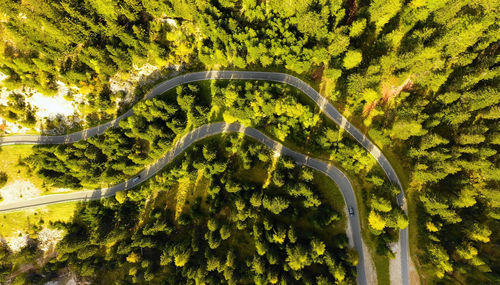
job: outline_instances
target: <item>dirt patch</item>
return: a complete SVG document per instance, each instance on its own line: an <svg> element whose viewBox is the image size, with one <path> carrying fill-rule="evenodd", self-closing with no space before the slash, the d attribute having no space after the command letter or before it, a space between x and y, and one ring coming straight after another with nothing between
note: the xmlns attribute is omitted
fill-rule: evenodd
<svg viewBox="0 0 500 285"><path fill-rule="evenodd" d="M397 86L392 85L388 84L382 84L382 98L370 103L364 107L362 115L365 117L369 116L372 110L376 108L378 104L385 104L390 100L400 94L401 92L409 90L412 88L413 84L409 76L401 85Z"/></svg>
<svg viewBox="0 0 500 285"><path fill-rule="evenodd" d="M25 200L36 197L41 196L39 195L43 192L34 185L34 184L29 181L23 180L16 180L10 183L9 183L0 189L0 194L4 199L2 203L6 204Z"/></svg>
<svg viewBox="0 0 500 285"><path fill-rule="evenodd" d="M376 285L378 284L377 275L375 268L375 266L367 247L364 242L363 240L362 242L363 252L365 259L365 269L367 284L371 284Z"/></svg>
<svg viewBox="0 0 500 285"><path fill-rule="evenodd" d="M24 87L12 90L10 90L4 87L0 89L0 105L8 105L8 96L15 93L24 95L26 103L28 103L35 108L37 117L42 118L46 117L52 119L60 116L67 117L77 114L77 107L74 101L70 101L65 98L66 95L76 88L68 88L63 82L57 81L58 91L54 96L47 96L30 87Z"/></svg>
<svg viewBox="0 0 500 285"><path fill-rule="evenodd" d="M127 103L132 101L134 92L137 86L142 86L151 82L159 78L161 75L159 68L150 64L146 64L140 67L134 65L132 69L127 73L123 72L117 74L110 79L110 88L111 92L116 93L121 92L125 92L126 96L123 101Z"/></svg>
<svg viewBox="0 0 500 285"><path fill-rule="evenodd" d="M315 81L320 81L323 76L323 72L325 68L325 67L322 63L320 67L319 67L312 73L311 78Z"/></svg>
<svg viewBox="0 0 500 285"><path fill-rule="evenodd" d="M347 24L350 25L353 21L355 17L356 13L358 9L357 0L349 0L348 3L349 9L349 13L348 11L349 16L347 20Z"/></svg>
<svg viewBox="0 0 500 285"><path fill-rule="evenodd" d="M18 124L7 121L4 119L0 117L0 130L6 134L14 134L12 133L19 134L25 134L30 132L30 129ZM35 128L36 131L39 131L39 128Z"/></svg>
<svg viewBox="0 0 500 285"><path fill-rule="evenodd" d="M4 80L8 78L8 76L1 72L0 73L0 83Z"/></svg>
<svg viewBox="0 0 500 285"><path fill-rule="evenodd" d="M19 231L12 237L7 237L6 240L7 245L12 252L18 252L23 248L27 246L28 240L29 237L27 233L23 233Z"/></svg>
<svg viewBox="0 0 500 285"><path fill-rule="evenodd" d="M82 93L88 93L87 87L83 88L79 88L75 86L67 86L62 81L57 81L57 93L53 96L48 96L39 92L35 89L27 87L22 87L14 90L10 90L4 87L0 89L0 105L9 105L8 96L14 93L22 94L28 104L34 108L37 120L35 131L39 133L43 126L44 118L50 121L55 120L62 120L65 126L71 127L75 124L81 123L84 118L84 109L80 110L80 105L84 105L88 101ZM110 90L114 93L124 91L126 95L124 99L117 99L117 105L122 102L130 102L134 99L133 95L136 87L151 83L155 80L160 78L161 74L159 68L150 64L146 64L140 67L134 66L130 71L117 74L109 80ZM27 131L13 122L13 127L3 123L2 127L6 133L26 133ZM184 68L180 65L173 65L168 68L178 71ZM9 77L0 72L0 82ZM171 19L165 20L171 25L176 25L175 20Z"/></svg>
<svg viewBox="0 0 500 285"><path fill-rule="evenodd" d="M165 18L164 17L157 19L157 20L163 23L166 23L175 28L178 27L177 22L175 19L169 18Z"/></svg>
<svg viewBox="0 0 500 285"><path fill-rule="evenodd" d="M13 121L2 124L5 134L22 134L30 131L41 132L41 130L48 121L60 120L65 125L69 126L82 120L81 113L78 108L78 104L82 102L81 100L69 100L67 96L73 94L78 98L84 95L76 94L79 88L66 86L63 82L57 80L57 93L52 96L44 95L37 90L29 87L21 87L16 89L10 90L5 87L0 88L0 105L8 106L9 102L8 97L13 94L19 94L23 96L26 103L33 108L37 121L33 128L27 128L20 125ZM0 124L2 120L7 118L0 118Z"/></svg>
<svg viewBox="0 0 500 285"><path fill-rule="evenodd" d="M409 284L412 285L420 285L420 281L418 273L415 267L411 258L410 257L409 266Z"/></svg>
<svg viewBox="0 0 500 285"><path fill-rule="evenodd" d="M46 252L53 249L56 244L63 238L63 231L55 229L44 228L37 233L37 239L39 243L38 247L43 251ZM10 249L14 252L19 252L22 248L26 247L30 239L29 234L21 231L17 231L14 235L5 238L6 243Z"/></svg>
<svg viewBox="0 0 500 285"><path fill-rule="evenodd" d="M401 85L397 86L383 86L382 91L383 94L382 99L384 103L388 102L391 99L395 97L401 93L402 91L406 91L411 89L413 85L413 83L409 76Z"/></svg>
<svg viewBox="0 0 500 285"><path fill-rule="evenodd" d="M395 258L390 259L389 267L390 281L391 284L402 284L402 278L401 257L401 252L400 247L398 242L396 242L389 245L391 249L395 254Z"/></svg>
<svg viewBox="0 0 500 285"><path fill-rule="evenodd" d="M376 102L373 102L365 106L362 113L363 116L366 117L370 114L372 110L376 108L378 101L374 101Z"/></svg>
<svg viewBox="0 0 500 285"><path fill-rule="evenodd" d="M28 95L26 99L27 103L37 108L36 114L38 118L45 118L54 119L60 116L64 117L68 117L77 114L77 109L75 103L71 101L66 100L63 93L67 89L59 89L64 91L59 93L55 96L46 96L42 94L31 89L25 91Z"/></svg>
<svg viewBox="0 0 500 285"><path fill-rule="evenodd" d="M64 231L55 229L43 228L42 230L38 232L38 241L40 242L39 247L42 251L47 252L53 249L56 244L63 238L63 232Z"/></svg>

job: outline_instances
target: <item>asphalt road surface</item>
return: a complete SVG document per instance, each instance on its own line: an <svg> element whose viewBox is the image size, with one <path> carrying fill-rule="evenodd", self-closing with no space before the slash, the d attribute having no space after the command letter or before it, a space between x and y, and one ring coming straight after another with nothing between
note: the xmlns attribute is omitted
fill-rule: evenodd
<svg viewBox="0 0 500 285"><path fill-rule="evenodd" d="M296 77L284 73L247 71L203 71L181 75L165 81L155 86L150 92L146 94L145 99L150 99L174 88L179 85L198 81L219 79L224 80L234 79L241 80L263 80L288 84L300 90L313 100L327 116L354 137L377 161L391 181L399 186L400 192L397 198L399 205L403 206L405 202L403 189L396 173L388 160L380 150L360 131L353 125L325 98L305 82ZM51 136L23 135L0 137L0 145L23 144L51 144L72 143L96 135L103 134L106 129L117 126L119 121L132 115L134 109L130 110L110 122L78 132L61 136ZM130 180L106 189L91 191L83 191L60 195L74 195L64 201L92 199L111 196L119 189L128 189L142 182L145 176L141 174L141 178L133 184ZM402 281L404 285L408 285L408 233L407 228L400 231L400 240ZM49 196L39 197L40 205L55 203L48 198L42 199ZM143 171L147 174L153 166ZM30 207L25 200L24 207ZM4 206L0 206L1 212ZM358 250L361 256L363 252Z"/></svg>

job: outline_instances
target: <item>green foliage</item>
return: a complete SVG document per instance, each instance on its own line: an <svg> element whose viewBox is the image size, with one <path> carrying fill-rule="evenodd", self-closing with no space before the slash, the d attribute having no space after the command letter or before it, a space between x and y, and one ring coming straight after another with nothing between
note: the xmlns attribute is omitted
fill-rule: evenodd
<svg viewBox="0 0 500 285"><path fill-rule="evenodd" d="M287 247L287 250L286 248L287 256L286 261L292 270L296 270L294 271L300 270L307 266L311 265L311 261L310 254L303 246L297 245L293 245L295 246Z"/></svg>
<svg viewBox="0 0 500 285"><path fill-rule="evenodd" d="M324 76L336 85L327 95L350 116L369 123L368 135L388 153L395 154L409 178L407 191L414 194L408 202L409 210L418 214L414 236L419 262L423 269L442 279L441 283L497 283L500 260L496 247L500 200L498 196L500 131L499 126L498 1L406 1L395 0L347 1L211 1L62 1L48 3L41 1L3 1L0 5L0 71L10 77L1 82L6 88L31 87L47 93L54 92L58 81L79 87L88 100L89 123L112 119L116 112L120 95L109 91L109 79L146 63L162 68L172 65L185 65L187 69L262 68L285 69L308 77L324 66ZM138 103L136 114L120 124L120 130L109 130L104 136L73 145L40 147L28 161L33 171L52 184L67 187L101 187L131 177L167 151L186 130L212 120L226 120L256 127L280 140L335 160L351 177L376 177L376 163L356 142L334 127L327 126L314 107L297 97L292 90L277 84L257 85L215 83L210 104L198 100L199 90L184 86L176 98ZM391 240L396 229L406 223L394 200L392 188L375 179L363 179L364 201L377 229L385 228L376 238ZM239 211L240 219L264 210L263 199L270 208L274 197L290 196L291 204L281 213L288 213L296 206L292 199L301 199L299 204L307 209L322 208L316 196L298 185L280 193L257 193L246 198L252 204ZM35 125L35 111L19 93L8 96L8 106L0 106L0 116L28 127ZM213 162L214 148L199 153L210 163L199 163L208 177L231 169L228 161ZM236 181L209 186L208 196L243 195L247 190ZM249 151L247 155L239 154L244 170L270 161L269 154ZM232 268L221 268L220 256L210 258L212 268L229 281L240 273ZM306 282L342 283L345 272L340 269L332 277L324 272ZM281 277L272 271L246 281L264 284L281 281ZM129 281L138 282L154 276L137 264ZM271 187L287 187L287 175L272 174ZM257 243L264 260L270 251L264 238ZM142 193L132 191L121 205L140 200ZM98 266L84 265L79 270L92 275ZM326 212L315 222L327 223L332 216ZM14 282L32 283L25 274L21 274ZM366 103L376 102L376 106L364 113ZM186 276L203 276L203 272L191 271ZM232 152L238 154L238 144L231 144ZM424 277L430 283L436 282L429 276Z"/></svg>
<svg viewBox="0 0 500 285"><path fill-rule="evenodd" d="M362 34L366 27L366 19L362 19L364 18L357 20L352 23L349 34L350 37L358 37Z"/></svg>
<svg viewBox="0 0 500 285"><path fill-rule="evenodd" d="M399 120L394 123L394 124L391 131L391 135L395 138L406 140L412 136L419 136L423 135L427 133L427 131L422 128L422 125L417 122L413 122L404 120Z"/></svg>
<svg viewBox="0 0 500 285"><path fill-rule="evenodd" d="M382 217L374 211L371 211L368 219L370 227L377 231L382 231L386 227L386 223Z"/></svg>
<svg viewBox="0 0 500 285"><path fill-rule="evenodd" d="M34 127L36 122L35 109L26 101L24 96L20 94L16 93L12 93L7 97L8 101L7 105L0 104L0 115L7 120L17 123L30 128Z"/></svg>
<svg viewBox="0 0 500 285"><path fill-rule="evenodd" d="M111 198L79 205L72 222L62 223L58 226L67 232L56 248L57 256L49 256L39 283L45 282L64 268L68 268L80 277L85 277L92 283L111 278L116 282L168 283L173 280L177 283L188 284L192 282L234 284L250 282L264 278L270 282L308 282L311 275L321 275L323 282L330 284L336 279L351 283L355 281L355 262L350 259L345 234L330 235L332 226L314 226L306 220L324 216L325 201L309 177L316 175L315 171L297 165L289 158L280 159L275 169L284 179L286 186L271 184L264 189L263 182L247 181L241 173L245 156L268 170L273 166L270 160L262 165L255 151L260 144L242 138L236 154L224 146L235 142L230 134L226 139L215 138L193 146L181 159L137 188L128 190L123 198ZM208 185L192 189L194 197L187 203L182 215L176 219L173 205L165 204L165 197L176 197L178 180L193 179L193 173L205 166L207 149L212 154L208 157L212 163L227 162L229 166L225 172L210 173L203 178ZM307 197L289 194L286 188L298 185L308 189L319 199L321 206L302 206ZM240 191L219 191L206 196L205 190L216 186L225 189L236 185ZM338 221L340 214L328 206L328 215L329 224ZM7 253L0 256L0 264L6 260L12 260ZM262 207L254 205L253 200L263 200ZM29 258L34 260L43 253L39 252ZM261 146L259 152L269 151ZM304 178L300 178L296 173L303 173Z"/></svg>
<svg viewBox="0 0 500 285"><path fill-rule="evenodd" d="M465 134L461 134L459 138L457 138L457 142L460 144L466 145L471 144L477 144L481 143L485 141L485 137L483 135Z"/></svg>
<svg viewBox="0 0 500 285"><path fill-rule="evenodd" d="M0 172L0 188L1 188L6 185L6 184L8 180L8 175L4 172Z"/></svg>
<svg viewBox="0 0 500 285"><path fill-rule="evenodd" d="M345 69L351 69L357 66L361 63L362 59L362 55L361 52L354 50L350 50L346 52L346 53L343 60L343 65Z"/></svg>
<svg viewBox="0 0 500 285"><path fill-rule="evenodd" d="M430 261L435 267L435 275L440 278L443 278L445 273L447 273L452 272L453 268L451 263L449 261L450 257L447 254L445 249L444 248L440 246L435 244L430 244L427 250Z"/></svg>
<svg viewBox="0 0 500 285"><path fill-rule="evenodd" d="M126 198L126 193L124 191L120 191L115 194L115 199L121 204L123 204L125 202Z"/></svg>
<svg viewBox="0 0 500 285"><path fill-rule="evenodd" d="M264 195L262 202L263 207L268 210L275 214L279 214L290 206L290 202L288 201L284 198L277 196L279 197L269 197L268 195Z"/></svg>

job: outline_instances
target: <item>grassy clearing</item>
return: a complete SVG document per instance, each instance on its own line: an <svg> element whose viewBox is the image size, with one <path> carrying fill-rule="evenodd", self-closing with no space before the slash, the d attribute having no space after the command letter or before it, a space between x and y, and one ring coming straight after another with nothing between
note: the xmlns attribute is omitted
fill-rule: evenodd
<svg viewBox="0 0 500 285"><path fill-rule="evenodd" d="M65 203L45 206L39 208L0 214L0 236L7 237L14 235L17 231L28 232L34 226L41 224L47 225L50 222L62 221L67 222L71 220L78 203L74 202Z"/></svg>
<svg viewBox="0 0 500 285"><path fill-rule="evenodd" d="M38 188L44 191L48 191L51 189L44 184L43 180L36 175L32 174L27 167L27 166L20 164L20 161L24 159L33 153L33 145L11 145L7 146L0 147L0 172L4 172L8 175L8 179L7 184L15 180L24 180L29 181L34 184Z"/></svg>
<svg viewBox="0 0 500 285"><path fill-rule="evenodd" d="M262 164L247 170L243 169L239 170L238 174L238 177L244 177L246 181L253 182L264 184L266 180L268 177L268 172L263 163L260 163Z"/></svg>
<svg viewBox="0 0 500 285"><path fill-rule="evenodd" d="M390 262L388 258L374 253L372 253L373 260L376 268L376 271L378 284L390 284L389 261Z"/></svg>
<svg viewBox="0 0 500 285"><path fill-rule="evenodd" d="M5 172L8 176L8 181L20 179L27 180L31 177L27 172L25 167L19 164L20 160L25 158L30 155L33 151L31 145L11 145L7 146L0 147L0 171Z"/></svg>
<svg viewBox="0 0 500 285"><path fill-rule="evenodd" d="M39 208L0 214L0 236L7 237L14 235L17 231L26 232L30 231L33 227L42 223L46 225L50 222L61 221L69 221L72 217L78 203L65 203L46 206ZM12 145L2 147L0 151L0 171L5 172L8 176L7 184L17 180L23 180L31 182L34 186L43 191L43 194L49 194L51 188L44 184L43 180L36 175L32 174L26 166L19 163L19 161L27 157L33 153L33 149L31 145Z"/></svg>
<svg viewBox="0 0 500 285"><path fill-rule="evenodd" d="M433 284L434 276L434 272L423 269L417 256L423 253L423 250L418 247L419 237L420 234L416 225L420 222L418 217L423 217L424 213L418 213L419 209L416 207L416 203L414 201L418 201L418 193L414 191L407 193L407 196L412 203L407 203L408 207L408 211L409 225L408 232L409 238L410 256L414 264L418 274L421 281L427 280L428 284Z"/></svg>
<svg viewBox="0 0 500 285"><path fill-rule="evenodd" d="M345 210L346 206L341 192L336 184L326 175L318 171L314 171L314 175L313 184L314 184L324 200L338 212L340 213L342 217L340 221L336 223L332 231L332 234L336 234L345 233L347 221Z"/></svg>

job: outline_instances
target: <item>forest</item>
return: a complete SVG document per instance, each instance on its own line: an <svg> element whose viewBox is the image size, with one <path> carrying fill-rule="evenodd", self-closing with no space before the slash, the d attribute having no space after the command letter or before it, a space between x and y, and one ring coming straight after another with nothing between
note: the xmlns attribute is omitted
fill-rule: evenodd
<svg viewBox="0 0 500 285"><path fill-rule="evenodd" d="M215 137L194 146L174 163L139 188L126 192L119 192L115 197L100 201L81 204L71 222L53 224L57 228L64 229L67 233L56 248L57 254L42 266L17 276L13 284L41 283L50 280L66 267L80 275L83 279L100 284L120 283L193 284L198 283L215 284L228 283L281 284L298 282L306 284L353 284L356 275L357 253L349 248L344 230L343 203L326 198L333 189L320 190L316 180L317 172L296 164L290 158L280 157L273 163L273 151L240 135L232 134L225 137ZM33 238L31 246L16 254L2 248L0 259L0 280L19 268L20 264L33 262L41 253L37 246L37 240ZM261 175L263 169L270 169L274 165L272 170Z"/></svg>
<svg viewBox="0 0 500 285"><path fill-rule="evenodd" d="M374 159L353 139L313 109L314 104L301 97L297 90L283 84L254 82L215 81L209 85L191 84L179 86L174 92L168 92L159 98L141 101L134 108L134 115L119 123L120 127L108 130L105 134L72 144L40 146L35 146L36 152L26 159L30 169L46 181L60 187L74 188L96 188L117 184L126 179L131 178L144 168L164 155L187 131L212 121L223 120L228 123L237 122L260 129L283 143L308 149L313 155L326 158L352 175L363 175L367 177L362 193L367 212L368 223L379 254L392 257L388 244L397 240L397 230L404 228L408 225L407 219L396 203L395 198L399 190L386 179L385 175ZM248 154L242 152L241 157L245 159Z"/></svg>
<svg viewBox="0 0 500 285"><path fill-rule="evenodd" d="M294 74L313 83L345 116L370 137L391 159L398 171L407 195L411 253L419 274L430 284L438 283L451 284L464 283L494 284L500 282L500 73L499 2L488 0L345 0L268 1L242 0L122 0L118 1L62 0L54 2L28 0L0 2L0 72L10 76L0 84L11 90L25 85L50 94L55 92L57 80L76 86L89 100L93 110L86 118L89 123L108 120L122 110L117 104L119 96L109 91L109 79L117 74L122 75L132 67L148 63L163 68L182 64L186 71L217 69L275 70ZM96 187L130 177L167 150L185 130L202 123L221 119L249 124L288 144L307 147L320 157L331 159L351 175L363 179L363 200L372 217L370 224L372 235L397 237L379 231L404 226L394 199L393 190L366 151L328 122L306 102L294 97L289 99L257 96L253 86L247 100L245 84L216 84L212 90L220 88L205 101L185 99L168 101L138 102L134 116L103 136L69 146L41 147L38 154L31 158L31 167L50 182L76 187ZM33 125L32 108L20 98L12 96L8 107L0 107L2 117ZM185 87L181 93L194 97L196 87ZM142 112L148 105L159 110L160 118L150 112ZM138 89L136 100L144 93ZM275 108L263 108L267 102ZM250 101L263 103L247 105Z"/></svg>

